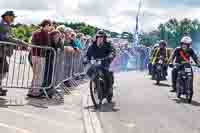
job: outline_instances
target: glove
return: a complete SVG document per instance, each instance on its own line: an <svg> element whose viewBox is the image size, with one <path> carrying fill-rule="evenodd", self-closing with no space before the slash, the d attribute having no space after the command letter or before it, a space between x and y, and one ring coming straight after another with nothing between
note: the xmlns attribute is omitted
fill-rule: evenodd
<svg viewBox="0 0 200 133"><path fill-rule="evenodd" d="M111 54L107 57L112 60L113 59L115 58L115 55Z"/></svg>

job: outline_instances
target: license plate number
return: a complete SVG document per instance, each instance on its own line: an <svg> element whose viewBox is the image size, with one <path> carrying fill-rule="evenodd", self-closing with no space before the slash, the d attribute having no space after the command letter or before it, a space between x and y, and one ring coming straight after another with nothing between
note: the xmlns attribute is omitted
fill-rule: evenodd
<svg viewBox="0 0 200 133"><path fill-rule="evenodd" d="M185 72L190 73L192 72L192 69L190 68L185 68Z"/></svg>

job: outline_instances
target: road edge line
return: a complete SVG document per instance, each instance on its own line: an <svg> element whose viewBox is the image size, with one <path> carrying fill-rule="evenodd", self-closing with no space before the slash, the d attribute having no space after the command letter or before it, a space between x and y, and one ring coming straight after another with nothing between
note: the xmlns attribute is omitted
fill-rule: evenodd
<svg viewBox="0 0 200 133"><path fill-rule="evenodd" d="M96 112L94 112L88 111L90 110L85 108L89 107L88 99L89 100L90 100L89 96L86 92L86 94L83 94L82 97L82 108L83 120L85 131L87 133L104 133L99 120L97 116Z"/></svg>

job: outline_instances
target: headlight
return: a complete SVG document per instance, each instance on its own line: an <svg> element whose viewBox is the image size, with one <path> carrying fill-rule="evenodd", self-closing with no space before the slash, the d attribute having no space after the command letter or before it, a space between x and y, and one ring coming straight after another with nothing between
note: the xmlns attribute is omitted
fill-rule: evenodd
<svg viewBox="0 0 200 133"><path fill-rule="evenodd" d="M103 63L100 61L98 61L98 65L101 65Z"/></svg>

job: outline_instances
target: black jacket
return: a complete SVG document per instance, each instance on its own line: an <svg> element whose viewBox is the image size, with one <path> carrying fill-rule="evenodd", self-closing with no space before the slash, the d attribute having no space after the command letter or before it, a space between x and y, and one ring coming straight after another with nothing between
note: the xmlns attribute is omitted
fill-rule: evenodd
<svg viewBox="0 0 200 133"><path fill-rule="evenodd" d="M175 63L183 64L181 63L186 62L184 58L181 56L181 51L187 59L188 59L189 61L191 56L195 62L196 63L198 64L198 58L196 54L195 53L192 48L189 48L189 49L185 51L181 48L176 48L174 51L173 55L172 56L172 63L175 58Z"/></svg>
<svg viewBox="0 0 200 133"><path fill-rule="evenodd" d="M93 59L101 59L107 57L111 55L113 55L113 58L111 58L107 60L106 60L102 63L105 65L110 65L110 64L115 56L116 54L116 52L114 48L111 43L107 42L106 43L99 47L98 47L96 43L94 43L89 47L86 55L89 61L90 60L91 60L93 56Z"/></svg>

